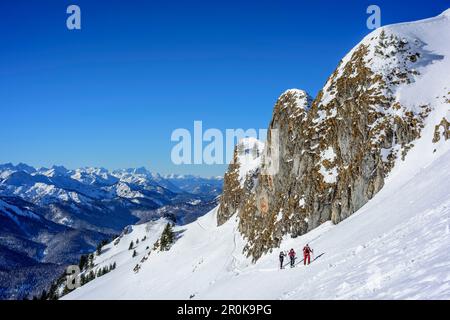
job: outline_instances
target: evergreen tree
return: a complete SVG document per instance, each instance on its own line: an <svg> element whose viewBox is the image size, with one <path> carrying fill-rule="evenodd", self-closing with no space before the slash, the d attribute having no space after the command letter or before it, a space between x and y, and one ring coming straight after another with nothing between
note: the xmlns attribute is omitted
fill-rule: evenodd
<svg viewBox="0 0 450 320"><path fill-rule="evenodd" d="M88 264L88 256L84 255L81 255L79 263L79 266L80 270L84 270L84 269Z"/></svg>
<svg viewBox="0 0 450 320"><path fill-rule="evenodd" d="M97 255L100 255L103 247L107 244L108 244L108 240L105 239L101 241L98 245L96 251L97 251Z"/></svg>
<svg viewBox="0 0 450 320"><path fill-rule="evenodd" d="M86 284L88 279L86 278L85 274L81 274L80 276L80 280L81 286L85 285Z"/></svg>
<svg viewBox="0 0 450 320"><path fill-rule="evenodd" d="M132 250L134 246L134 242L132 240L129 246L129 249L127 250Z"/></svg>
<svg viewBox="0 0 450 320"><path fill-rule="evenodd" d="M102 244L101 243L97 245L96 252L98 256L101 255L102 248Z"/></svg>
<svg viewBox="0 0 450 320"><path fill-rule="evenodd" d="M160 239L160 250L163 251L168 251L173 243L175 238L175 237L172 226L170 223L168 223L163 231L163 232Z"/></svg>
<svg viewBox="0 0 450 320"><path fill-rule="evenodd" d="M133 252L132 258L133 256L133 258L137 256L137 253L135 249Z"/></svg>
<svg viewBox="0 0 450 320"><path fill-rule="evenodd" d="M89 268L91 268L91 270L94 266L94 261L93 263L94 257L95 256L91 253L89 256L88 261L89 259Z"/></svg>

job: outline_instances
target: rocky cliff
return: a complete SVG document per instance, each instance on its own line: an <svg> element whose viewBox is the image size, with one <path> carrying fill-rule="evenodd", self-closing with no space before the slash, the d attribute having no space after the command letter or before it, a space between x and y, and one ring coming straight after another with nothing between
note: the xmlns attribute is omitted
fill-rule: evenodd
<svg viewBox="0 0 450 320"><path fill-rule="evenodd" d="M236 213L239 219L239 230L247 242L244 251L255 260L268 251L279 246L284 235L299 236L328 220L338 223L352 214L369 201L383 186L386 178L396 163L401 162L420 137L430 114L436 110L445 116L430 124L434 129L433 143L449 139L449 90L442 79L433 82L431 89L441 95L430 98L421 85L419 92L413 88L426 78L435 79L438 73L433 76L432 69L447 56L437 50L430 50L429 34L422 31L434 23L434 27L448 33L449 15L445 13L439 17L414 23L383 27L370 34L344 57L315 99L311 99L305 91L293 89L287 91L281 95L275 105L265 147L262 153L259 165L242 175L243 162L237 159L240 146L236 149L235 158L224 178L224 190L218 214L218 223L222 224Z"/></svg>

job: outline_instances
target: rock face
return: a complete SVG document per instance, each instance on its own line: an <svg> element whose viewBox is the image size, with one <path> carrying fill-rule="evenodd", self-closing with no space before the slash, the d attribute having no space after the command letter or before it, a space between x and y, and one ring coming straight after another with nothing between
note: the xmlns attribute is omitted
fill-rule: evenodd
<svg viewBox="0 0 450 320"><path fill-rule="evenodd" d="M338 223L358 210L383 187L385 179L397 161L401 161L413 145L413 141L419 138L426 119L433 108L429 104L417 105L402 105L397 91L414 82L420 75L418 69L443 58L424 49L425 44L419 39L395 33L395 29L381 28L369 35L344 58L313 102L306 92L294 89L287 91L280 96L275 106L265 148L261 157L261 165L243 178L237 175L242 162L235 161L230 166L224 180L224 190L218 214L218 223L222 224L237 212L239 219L239 230L247 241L245 252L255 260L268 251L280 245L283 236L287 234L295 237L307 232L328 220ZM436 126L436 139L443 137L448 140L448 122L443 121ZM235 157L239 154L236 148Z"/></svg>
<svg viewBox="0 0 450 320"><path fill-rule="evenodd" d="M264 144L254 138L245 138L238 143L235 149L232 162L229 166L228 170L224 177L224 187L218 212L218 225L225 223L231 216L235 214L244 198L245 195L254 192L254 180L259 170L261 159L261 155L264 148Z"/></svg>
<svg viewBox="0 0 450 320"><path fill-rule="evenodd" d="M436 143L440 141L442 136L445 140L446 140L450 139L450 122L444 117L439 124L435 126L435 130L434 134L433 143Z"/></svg>

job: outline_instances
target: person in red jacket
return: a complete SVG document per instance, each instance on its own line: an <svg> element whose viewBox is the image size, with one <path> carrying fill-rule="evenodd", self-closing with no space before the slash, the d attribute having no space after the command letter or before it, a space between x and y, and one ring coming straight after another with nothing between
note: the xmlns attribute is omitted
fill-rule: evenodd
<svg viewBox="0 0 450 320"><path fill-rule="evenodd" d="M294 267L295 264L296 254L293 248L291 248L288 254L290 258L290 264L291 268Z"/></svg>
<svg viewBox="0 0 450 320"><path fill-rule="evenodd" d="M309 244L305 244L307 245L303 248L304 260L304 265L308 264L309 266L310 262L310 256L312 252L313 254L313 250L309 247Z"/></svg>

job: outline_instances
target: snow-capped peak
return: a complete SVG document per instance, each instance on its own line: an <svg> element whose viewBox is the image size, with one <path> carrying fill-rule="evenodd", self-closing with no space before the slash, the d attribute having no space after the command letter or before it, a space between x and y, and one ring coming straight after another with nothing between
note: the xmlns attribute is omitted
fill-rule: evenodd
<svg viewBox="0 0 450 320"><path fill-rule="evenodd" d="M65 166L60 166L54 165L49 169L40 173L48 177L63 176L69 173L69 170L64 167Z"/></svg>
<svg viewBox="0 0 450 320"><path fill-rule="evenodd" d="M279 100L283 97L287 96L291 96L294 100L294 103L295 107L300 108L305 110L309 110L310 107L313 100L311 96L305 91L300 89L292 88L294 89L289 89L284 92L280 97Z"/></svg>

